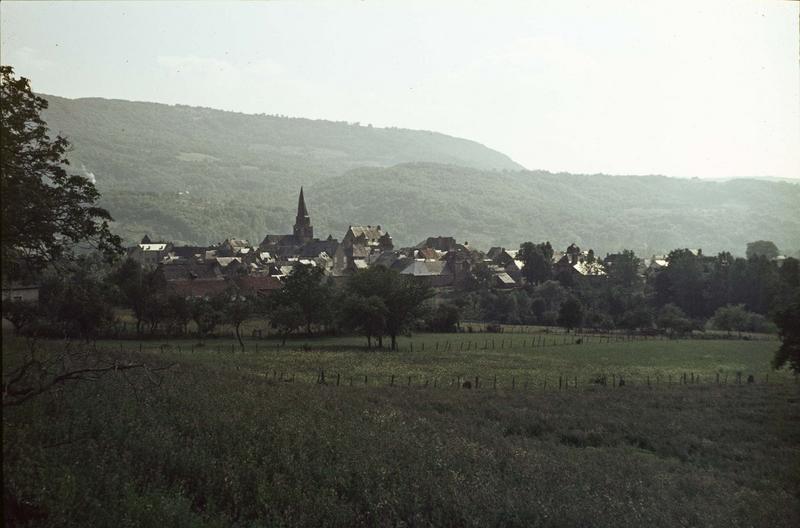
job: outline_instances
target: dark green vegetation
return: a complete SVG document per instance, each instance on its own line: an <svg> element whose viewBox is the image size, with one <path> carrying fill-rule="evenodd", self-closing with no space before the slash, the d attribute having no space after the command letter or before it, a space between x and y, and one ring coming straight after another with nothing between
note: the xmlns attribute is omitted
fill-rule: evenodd
<svg viewBox="0 0 800 528"><path fill-rule="evenodd" d="M3 198L2 213L2 280L25 278L49 264L70 258L75 244L86 243L112 257L121 250L121 239L109 231L110 214L96 205L99 195L93 184L87 178L70 174L67 170L69 142L61 136L50 137L46 124L40 117L41 111L47 108L47 100L33 95L27 78L14 78L12 67L0 66L0 194Z"/></svg>
<svg viewBox="0 0 800 528"><path fill-rule="evenodd" d="M316 343L325 349L218 354L210 349L188 353L188 342L164 352L119 352L117 342L100 345L122 360L178 364L160 374L160 385L153 385L141 371L111 373L96 382L65 385L61 391L3 411L4 515L23 512L38 526L273 526L277 525L596 526L795 526L800 520L797 509L800 408L796 383L783 373L751 385L714 384L607 387L583 385L565 390L519 385L465 390L443 384L450 376L498 373L507 383L508 374L535 369L593 375L604 365L648 371L668 365L697 372L726 369L766 370L775 342L659 342L569 346L529 351L520 348L468 353L432 351L430 345L453 336L417 336L429 345L425 353L375 353L346 351L346 341ZM326 365L348 365L350 375L369 371L370 383L315 384L303 382L301 374ZM295 383L275 380L264 373L276 366L299 373ZM21 350L19 342L4 340L4 365L13 366ZM388 387L388 372L413 375L412 386ZM434 373L441 368L440 385L424 387L416 372Z"/></svg>
<svg viewBox="0 0 800 528"><path fill-rule="evenodd" d="M70 100L47 95L52 105L43 116L53 130L65 134L76 148L70 154L74 167L96 176L103 202L117 221L116 228L129 241L139 240L144 233L178 242L209 244L233 235L259 241L266 232L288 232L298 185L304 183L317 234L340 236L350 224L383 224L401 245L414 244L433 234L453 235L478 247L498 245L516 246L522 240L549 240L558 248L573 242L604 252L627 247L647 256L677 247L703 247L708 253L743 248L749 240L772 239L783 252L797 251L800 239L800 185L752 180L717 182L656 177L556 174L526 171L505 156L473 142L430 132L366 127L332 122L238 114L207 109L95 99Z"/></svg>

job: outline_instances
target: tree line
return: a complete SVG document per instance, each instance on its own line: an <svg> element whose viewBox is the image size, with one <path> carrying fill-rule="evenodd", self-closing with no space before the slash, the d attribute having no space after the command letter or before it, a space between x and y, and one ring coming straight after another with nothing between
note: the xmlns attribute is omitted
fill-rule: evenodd
<svg viewBox="0 0 800 528"><path fill-rule="evenodd" d="M568 270L559 272L552 264L552 249L549 243L536 244L526 243L520 247L519 259L523 261L524 287L509 292L492 288L488 269L477 269L468 291L456 301L468 317L497 323L559 325L568 328L587 327L604 330L650 331L657 330L669 333L683 333L708 326L727 331L773 332L775 315L797 297L800 284L800 267L797 259L787 257L782 265L762 254L751 254L749 258L737 258L726 252L711 257L685 249L675 249L666 256L667 266L642 271L642 261L632 250L606 256L603 262L607 275L600 277L580 277Z"/></svg>
<svg viewBox="0 0 800 528"><path fill-rule="evenodd" d="M269 324L285 343L287 337L295 333L361 334L366 338L368 348L384 346L383 338L389 338L389 348L396 349L398 336L417 328L444 331L453 329L458 323L458 315L449 307L432 308L433 291L429 286L382 267L360 271L349 277L342 288L337 288L319 267L297 264L286 278L282 288L265 296L242 290L233 282L219 293L193 297L171 291L160 268L145 268L131 258L111 267L97 255L80 256L69 268L51 269L42 275L39 304L20 301L3 302L3 314L21 334L55 337L72 337L90 340L114 333L119 323L119 308L130 310L136 336L160 335L209 337L222 324L230 325L240 345L244 347L241 329L244 321L260 319Z"/></svg>

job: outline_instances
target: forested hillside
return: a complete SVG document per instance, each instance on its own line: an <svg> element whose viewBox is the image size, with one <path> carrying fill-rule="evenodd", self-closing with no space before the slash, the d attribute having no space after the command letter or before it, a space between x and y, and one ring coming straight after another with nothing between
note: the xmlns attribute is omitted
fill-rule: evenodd
<svg viewBox="0 0 800 528"><path fill-rule="evenodd" d="M493 245L514 246L525 240L549 240L559 247L575 242L583 248L591 247L604 252L629 247L645 255L680 247L703 248L707 253L727 250L743 254L746 242L764 238L774 241L783 250L796 250L800 245L800 184L743 180L716 182L649 176L626 176L555 174L537 171L490 172L432 164L405 164L383 169L358 169L313 186L309 194L321 202L317 208L335 233L343 231L349 222L381 223L404 242L418 241L431 234L450 234L483 248ZM352 189L358 189L358 200L347 200Z"/></svg>
<svg viewBox="0 0 800 528"><path fill-rule="evenodd" d="M606 252L625 247L647 254L690 245L711 252L727 249L742 253L747 241L770 238L784 251L800 249L800 185L756 180L717 182L648 176L575 175L525 171L508 157L474 142L427 131L376 128L339 122L241 114L210 109L101 99L67 99L46 95L51 107L43 115L53 131L65 134L74 146L70 156L75 171L95 178L104 204L116 219L116 229L129 243L145 234L186 243L210 243L233 235L257 241L267 232L290 232L298 188L303 183L317 235L340 237L350 223L380 223L388 229L398 244L412 244L432 234L453 235L483 249L498 244L513 246L524 240L550 240L559 247L572 242Z"/></svg>

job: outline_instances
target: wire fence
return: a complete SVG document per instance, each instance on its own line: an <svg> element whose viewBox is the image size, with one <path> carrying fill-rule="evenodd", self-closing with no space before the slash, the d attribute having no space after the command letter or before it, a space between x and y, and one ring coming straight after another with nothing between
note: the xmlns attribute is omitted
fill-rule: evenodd
<svg viewBox="0 0 800 528"><path fill-rule="evenodd" d="M289 383L299 382L319 385L361 387L435 388L464 390L527 391L562 391L592 388L657 387L708 386L782 385L798 383L798 377L774 376L770 379L769 373L745 374L741 372L705 374L686 372L679 374L633 376L616 373L585 376L563 374L556 376L515 376L481 375L427 376L418 374L354 374L331 369L321 369L315 374L307 372L296 373L277 369L271 370L267 369L258 375L269 381Z"/></svg>

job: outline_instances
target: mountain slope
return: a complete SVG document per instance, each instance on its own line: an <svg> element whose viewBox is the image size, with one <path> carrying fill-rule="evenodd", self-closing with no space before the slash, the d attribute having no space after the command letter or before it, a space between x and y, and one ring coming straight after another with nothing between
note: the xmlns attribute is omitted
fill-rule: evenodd
<svg viewBox="0 0 800 528"><path fill-rule="evenodd" d="M525 171L504 155L476 143L431 132L363 127L343 123L240 114L200 108L96 99L70 100L46 95L51 104L44 116L52 130L66 135L75 149L69 154L74 170L96 178L103 204L116 219L115 229L130 243L146 233L180 243L212 243L234 235L258 241L267 233L290 233L298 187L303 184L317 235L340 237L350 223L383 224L400 244L413 244L430 235L453 235L485 249L492 245L514 246L524 240L549 240L561 247L571 242L603 252L627 247L647 254L679 247L701 247L708 252L727 250L742 253L748 240L770 239L787 251L800 249L800 185L759 180L708 181L646 176L575 175Z"/></svg>
<svg viewBox="0 0 800 528"><path fill-rule="evenodd" d="M404 243L414 243L431 235L452 235L484 249L493 244L513 247L526 240L549 240L560 247L575 241L584 248L592 247L603 252L630 248L646 254L681 247L703 248L708 252L727 250L742 254L747 242L759 239L773 240L783 249L795 250L800 247L800 184L741 180L718 182L650 176L622 176L555 174L529 171L489 172L459 167L419 163L380 169L365 168L313 185L307 195L318 201L317 218L322 224L332 226L333 232L343 232L348 223L380 223ZM353 189L359 189L357 201L349 198Z"/></svg>
<svg viewBox="0 0 800 528"><path fill-rule="evenodd" d="M350 169L365 166L391 166L402 162L421 161L455 164L481 169L522 169L507 156L471 141L432 132L354 125L338 122L235 113L204 108L100 99L68 99L45 95L50 105L43 116L52 130L67 135L74 146L72 157L76 165L96 175L101 190L126 190L156 192L186 192L214 197L225 191L268 192L294 192L299 182L309 183L340 174Z"/></svg>

